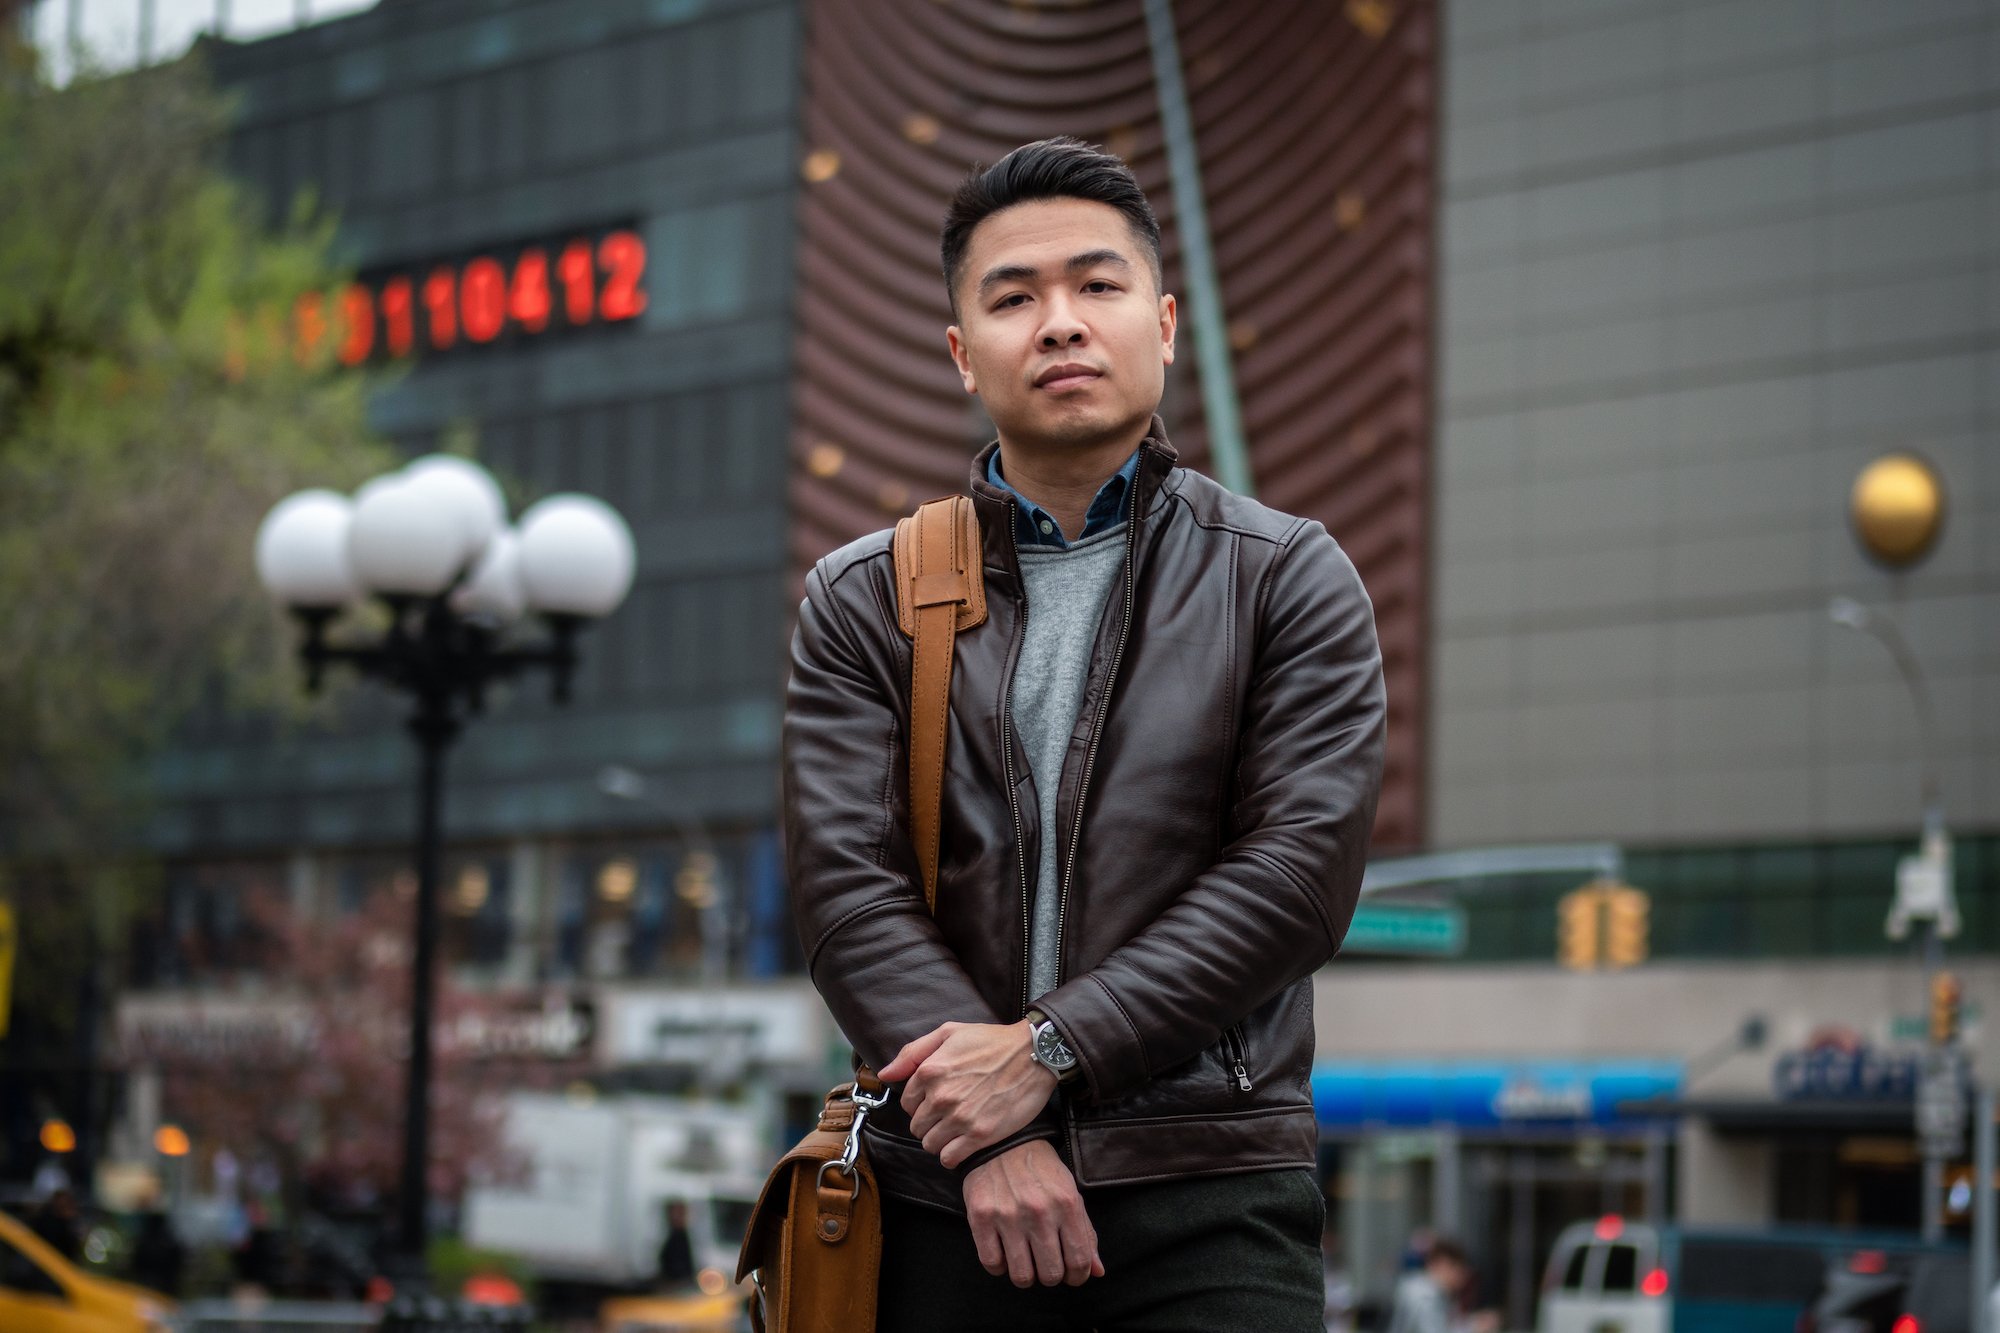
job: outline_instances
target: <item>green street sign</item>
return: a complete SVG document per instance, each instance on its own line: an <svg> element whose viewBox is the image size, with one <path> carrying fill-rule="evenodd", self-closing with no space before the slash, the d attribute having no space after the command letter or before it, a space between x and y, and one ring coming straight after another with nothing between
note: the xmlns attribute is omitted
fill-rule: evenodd
<svg viewBox="0 0 2000 1333"><path fill-rule="evenodd" d="M1457 956L1465 951L1468 933L1465 913L1458 907L1389 906L1365 904L1357 909L1341 952L1346 953L1440 957Z"/></svg>

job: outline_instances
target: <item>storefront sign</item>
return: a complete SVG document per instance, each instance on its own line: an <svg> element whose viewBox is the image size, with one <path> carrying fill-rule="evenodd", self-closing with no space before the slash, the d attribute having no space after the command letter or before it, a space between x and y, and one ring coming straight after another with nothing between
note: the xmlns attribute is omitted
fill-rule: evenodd
<svg viewBox="0 0 2000 1333"><path fill-rule="evenodd" d="M1681 1067L1667 1062L1473 1064L1449 1066L1385 1063L1322 1063L1313 1070L1312 1089L1317 1118L1323 1128L1448 1126L1470 1129L1631 1125L1618 1111L1622 1103L1671 1097L1680 1089Z"/></svg>
<svg viewBox="0 0 2000 1333"><path fill-rule="evenodd" d="M1342 947L1342 953L1413 956L1456 956L1465 952L1468 926L1464 910L1453 906L1439 907L1399 905L1393 906L1363 904L1356 911Z"/></svg>
<svg viewBox="0 0 2000 1333"><path fill-rule="evenodd" d="M196 999L179 996L127 996L120 1001L116 1019L120 1057L128 1063L193 1062L295 1055L312 1049L318 1042L319 1023L307 1004L265 997L246 999L216 997Z"/></svg>
<svg viewBox="0 0 2000 1333"><path fill-rule="evenodd" d="M491 1060L571 1059L588 1055L595 1032L595 1008L588 998L551 993L537 1005L495 1010L470 1010L456 1014L440 1033L441 1044L447 1049L472 1059Z"/></svg>
<svg viewBox="0 0 2000 1333"><path fill-rule="evenodd" d="M824 1062L829 1023L822 1005L809 989L742 989L726 990L670 990L606 993L602 999L604 1032L600 1056L612 1064L663 1064L729 1070L760 1066L819 1066Z"/></svg>
<svg viewBox="0 0 2000 1333"><path fill-rule="evenodd" d="M1773 1065L1775 1092L1780 1099L1907 1100L1915 1094L1920 1074L1918 1054L1910 1051L1882 1051L1871 1047L1849 1028L1827 1028L1816 1032L1804 1048L1782 1054Z"/></svg>

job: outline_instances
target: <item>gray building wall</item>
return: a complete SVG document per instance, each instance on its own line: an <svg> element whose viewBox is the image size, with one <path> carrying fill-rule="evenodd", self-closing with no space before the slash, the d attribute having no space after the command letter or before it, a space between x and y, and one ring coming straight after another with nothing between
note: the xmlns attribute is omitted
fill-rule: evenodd
<svg viewBox="0 0 2000 1333"><path fill-rule="evenodd" d="M1430 841L1442 845L1606 836L1640 843L1914 832L1919 808L1919 742L1908 697L1881 645L1828 622L1828 597L1847 593L1898 618L1937 695L1946 811L1957 829L1994 828L2000 764L2000 448L2000 9L1985 0L1452 0L1444 6L1440 377ZM1899 578L1870 566L1847 531L1847 490L1864 464L1889 449L1914 449L1935 463L1949 491L1945 536L1925 565Z"/></svg>
<svg viewBox="0 0 2000 1333"><path fill-rule="evenodd" d="M469 256L481 247L635 221L648 242L647 307L634 327L472 350L423 363L374 402L377 427L415 453L461 422L477 428L482 460L530 496L574 488L601 496L623 512L637 537L638 580L626 605L586 637L574 704L554 710L541 679L502 693L454 752L445 820L453 840L570 835L664 822L660 811L602 796L592 781L603 764L625 763L662 779L660 794L689 819L740 826L771 822L787 602L785 495L798 12L788 0L391 0L363 14L256 43L210 47L218 76L242 98L232 161L278 207L309 186L340 216L339 242L356 268ZM401 844L413 822L413 749L397 722L402 702L368 684L352 692L339 726L275 733L267 720L219 711L201 723L160 767L160 849L211 856L252 849Z"/></svg>

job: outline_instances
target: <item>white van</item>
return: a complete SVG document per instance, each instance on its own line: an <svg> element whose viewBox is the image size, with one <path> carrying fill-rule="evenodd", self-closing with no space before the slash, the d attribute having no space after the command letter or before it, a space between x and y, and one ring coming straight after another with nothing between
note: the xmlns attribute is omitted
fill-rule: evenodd
<svg viewBox="0 0 2000 1333"><path fill-rule="evenodd" d="M1649 1225L1628 1223L1613 1215L1594 1222L1573 1224L1558 1235L1546 1272L1537 1333L1668 1333L1672 1326L1671 1296L1659 1231Z"/></svg>
<svg viewBox="0 0 2000 1333"><path fill-rule="evenodd" d="M1830 1266L1846 1263L1857 1248L1867 1246L1900 1253L1917 1245L1915 1236L1871 1235L1827 1228L1773 1227L1759 1229L1655 1227L1608 1215L1596 1221L1573 1224L1559 1234L1545 1273L1537 1333L1796 1333L1823 1289Z"/></svg>

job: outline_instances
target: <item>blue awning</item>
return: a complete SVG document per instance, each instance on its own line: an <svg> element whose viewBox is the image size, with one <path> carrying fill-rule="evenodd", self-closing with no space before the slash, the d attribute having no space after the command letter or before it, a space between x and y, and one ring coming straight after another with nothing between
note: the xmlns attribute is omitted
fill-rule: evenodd
<svg viewBox="0 0 2000 1333"><path fill-rule="evenodd" d="M1331 1129L1383 1127L1485 1129L1572 1128L1587 1125L1630 1128L1646 1122L1619 1113L1623 1103L1673 1097L1680 1089L1683 1068L1676 1062L1646 1061L1592 1063L1523 1061L1443 1064L1428 1062L1327 1062L1316 1065L1312 1078L1313 1101L1320 1126Z"/></svg>

